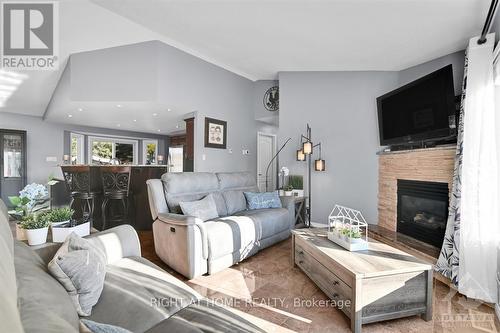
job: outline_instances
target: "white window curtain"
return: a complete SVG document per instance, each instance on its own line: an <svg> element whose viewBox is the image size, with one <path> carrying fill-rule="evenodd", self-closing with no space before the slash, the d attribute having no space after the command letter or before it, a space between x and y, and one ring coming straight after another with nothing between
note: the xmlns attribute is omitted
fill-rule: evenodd
<svg viewBox="0 0 500 333"><path fill-rule="evenodd" d="M469 40L467 85L464 109L464 127L461 202L460 212L461 216L458 286L459 292L469 297L493 303L497 302L496 274L497 270L497 249L499 242L500 214L500 89L495 84L494 74L497 70L494 60L494 52L495 34L488 34L486 43L479 45L476 37Z"/></svg>

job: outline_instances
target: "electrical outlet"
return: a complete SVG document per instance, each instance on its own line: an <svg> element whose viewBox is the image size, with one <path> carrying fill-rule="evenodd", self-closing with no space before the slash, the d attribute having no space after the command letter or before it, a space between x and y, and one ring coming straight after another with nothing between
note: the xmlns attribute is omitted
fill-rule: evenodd
<svg viewBox="0 0 500 333"><path fill-rule="evenodd" d="M249 150L245 149L242 150L242 155L249 155L250 154Z"/></svg>
<svg viewBox="0 0 500 333"><path fill-rule="evenodd" d="M206 159L206 155L204 154L202 154L202 160L205 161Z"/></svg>

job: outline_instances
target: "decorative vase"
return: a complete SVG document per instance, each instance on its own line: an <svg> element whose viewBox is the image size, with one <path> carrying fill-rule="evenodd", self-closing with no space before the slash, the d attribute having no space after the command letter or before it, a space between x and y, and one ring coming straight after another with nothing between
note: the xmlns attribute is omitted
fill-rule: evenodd
<svg viewBox="0 0 500 333"><path fill-rule="evenodd" d="M46 243L48 231L48 227L44 227L46 228L32 229L25 229L25 231L29 245L38 245Z"/></svg>
<svg viewBox="0 0 500 333"><path fill-rule="evenodd" d="M28 239L27 238L26 234L25 229L21 228L19 223L16 223L16 239L20 241L24 241Z"/></svg>

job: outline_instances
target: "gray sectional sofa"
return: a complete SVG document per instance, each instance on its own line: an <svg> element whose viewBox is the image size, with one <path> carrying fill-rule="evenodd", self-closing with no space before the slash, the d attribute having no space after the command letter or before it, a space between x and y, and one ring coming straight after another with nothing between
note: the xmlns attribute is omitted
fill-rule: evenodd
<svg viewBox="0 0 500 333"><path fill-rule="evenodd" d="M153 226L155 250L158 255L167 265L188 278L192 278L206 273L211 274L233 265L265 248L289 237L295 221L294 203L292 198L281 198L283 208L275 208L248 210L244 191L257 192L256 177L248 172L237 172L233 173L166 173L159 179L147 180L150 208L154 221ZM201 199L211 193L215 201L219 218L207 221L190 216L183 215L178 202L195 201Z"/></svg>
<svg viewBox="0 0 500 333"><path fill-rule="evenodd" d="M188 333L213 332L264 332L241 317L232 310L218 306L203 298L191 288L142 257L138 238L134 228L124 225L91 235L87 238L104 250L107 256L107 267L104 288L98 302L92 310L91 316L87 318L96 322L116 325L138 333L184 332ZM14 239L8 221L7 209L0 199L0 332L19 333L52 333L56 332L79 333L79 318L67 292L62 285L48 273L47 264L61 244L55 244L34 248Z"/></svg>

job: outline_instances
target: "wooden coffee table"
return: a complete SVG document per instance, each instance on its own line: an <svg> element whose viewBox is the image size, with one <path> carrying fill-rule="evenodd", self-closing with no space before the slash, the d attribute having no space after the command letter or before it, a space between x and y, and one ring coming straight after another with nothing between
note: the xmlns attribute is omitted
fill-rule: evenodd
<svg viewBox="0 0 500 333"><path fill-rule="evenodd" d="M361 331L361 325L386 320L416 315L421 315L426 322L432 319L432 266L421 262L411 255L385 244L369 239L369 249L364 251L350 252L327 239L326 234L326 229L322 228L292 230L292 262L300 268L333 302L343 312L351 319L351 330L356 333Z"/></svg>

